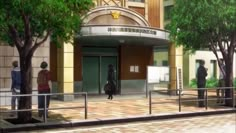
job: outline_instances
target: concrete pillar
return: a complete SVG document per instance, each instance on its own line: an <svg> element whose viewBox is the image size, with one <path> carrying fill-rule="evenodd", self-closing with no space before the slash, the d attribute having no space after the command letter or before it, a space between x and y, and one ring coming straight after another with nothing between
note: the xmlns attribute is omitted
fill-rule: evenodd
<svg viewBox="0 0 236 133"><path fill-rule="evenodd" d="M169 48L169 53L170 75L170 83L168 88L169 90L169 94L174 95L176 94L176 91L173 90L176 90L177 80L176 71L177 69L175 68L179 67L183 69L183 48L181 47L176 47L175 44L171 44Z"/></svg>
<svg viewBox="0 0 236 133"><path fill-rule="evenodd" d="M71 44L67 44L65 42L62 46L62 48L58 49L58 54L57 58L58 68L58 88L59 93L73 93L74 91L74 58L74 46ZM64 101L69 101L74 99L74 96L72 95L66 95L64 96L59 96L59 100L60 99Z"/></svg>
<svg viewBox="0 0 236 133"><path fill-rule="evenodd" d="M160 21L159 19L160 23L160 28L163 29L164 29L164 5L163 0L160 0Z"/></svg>

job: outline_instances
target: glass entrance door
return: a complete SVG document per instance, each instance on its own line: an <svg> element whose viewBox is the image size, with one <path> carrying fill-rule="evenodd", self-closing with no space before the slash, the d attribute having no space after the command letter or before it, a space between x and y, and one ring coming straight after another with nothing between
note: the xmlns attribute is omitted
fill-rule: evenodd
<svg viewBox="0 0 236 133"><path fill-rule="evenodd" d="M114 66L115 72L115 80L117 80L117 56L84 56L83 59L83 91L90 93L96 94L100 94L104 93L103 88L107 81L108 69L108 65L111 64Z"/></svg>
<svg viewBox="0 0 236 133"><path fill-rule="evenodd" d="M100 77L99 72L100 67L99 64L99 60L100 60L98 56L84 56L83 59L83 91L90 93L95 93L97 94L99 92L98 88L99 88Z"/></svg>

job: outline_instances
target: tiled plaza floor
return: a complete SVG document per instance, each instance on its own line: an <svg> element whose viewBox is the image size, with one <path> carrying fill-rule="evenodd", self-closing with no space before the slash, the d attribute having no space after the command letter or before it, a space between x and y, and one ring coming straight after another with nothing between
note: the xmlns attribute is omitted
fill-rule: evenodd
<svg viewBox="0 0 236 133"><path fill-rule="evenodd" d="M99 96L95 97L91 96L88 96L88 119L91 120L101 119L114 118L118 118L134 116L142 116L149 115L149 99L142 95L126 95L124 96L116 95L113 100L108 100L106 96ZM79 121L85 119L85 112L84 108L65 109L55 110L52 108L62 108L80 106L84 106L84 102L83 97L81 97L73 101L65 102L61 101L51 100L50 106L49 117L48 121ZM179 113L178 98L177 96L172 96L156 94L152 96L152 102L157 104L152 104L152 114L158 115L164 114ZM196 93L188 93L192 95L188 95L186 94L182 96L181 109L182 112L199 112L206 111L206 109L197 107L197 101L192 101L184 102L184 100L196 100ZM228 109L223 106L219 106L215 100L211 100L210 98L214 98L215 93L208 93L213 97L209 97L208 107L207 111L219 110ZM9 106L1 106L2 109L9 109ZM34 117L39 119L35 111L33 114ZM9 116L2 113L0 117L7 117ZM37 105L33 105L33 109L37 109ZM168 101L170 103L164 103Z"/></svg>
<svg viewBox="0 0 236 133"><path fill-rule="evenodd" d="M228 114L224 115L216 115L212 116L198 117L170 120L166 120L160 121L161 120L140 122L130 123L116 124L100 126L84 127L80 127L71 129L65 129L67 128L62 129L43 131L43 130L31 132L32 133L42 132L43 133L55 133L53 132L62 133L236 133L236 114Z"/></svg>

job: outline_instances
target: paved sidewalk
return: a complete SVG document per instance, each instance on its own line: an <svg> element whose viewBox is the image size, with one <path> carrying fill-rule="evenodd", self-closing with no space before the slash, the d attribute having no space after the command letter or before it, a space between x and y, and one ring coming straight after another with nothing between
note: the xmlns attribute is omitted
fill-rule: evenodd
<svg viewBox="0 0 236 133"><path fill-rule="evenodd" d="M28 132L31 133L38 133L36 132L45 133L56 133L54 132L61 133L236 133L236 114L223 114L225 115L204 116L188 118L160 120L151 121L137 122L130 123L116 124L104 125L88 127L63 128L56 129L50 130L44 131L46 130L41 130Z"/></svg>
<svg viewBox="0 0 236 133"><path fill-rule="evenodd" d="M114 118L149 115L149 99L142 95L129 95L119 96L121 95L114 96L114 100L108 100L106 95L102 96L88 96L88 119L91 120L101 119ZM160 104L152 104L152 114L162 114L179 113L178 98L179 97L175 96L170 97L165 95L153 95L152 102L158 103ZM84 120L85 112L83 108L77 108L73 109L50 110L49 117L48 121L57 121L61 120L66 121L73 121ZM50 108L60 108L80 106L84 106L84 101L82 96L76 100L68 102L58 101L52 100L50 104ZM182 112L199 112L206 111L206 109L197 107L197 101L191 101L189 102L182 102L181 106L182 108ZM228 108L222 106L218 106L215 101L209 101L208 111L219 110L223 110ZM196 100L196 96L183 96L181 100L190 100L188 99ZM33 117L38 118L36 112L35 112ZM33 108L38 108L34 104ZM5 115L1 117L6 117L9 115ZM172 102L170 103L163 103L165 102Z"/></svg>

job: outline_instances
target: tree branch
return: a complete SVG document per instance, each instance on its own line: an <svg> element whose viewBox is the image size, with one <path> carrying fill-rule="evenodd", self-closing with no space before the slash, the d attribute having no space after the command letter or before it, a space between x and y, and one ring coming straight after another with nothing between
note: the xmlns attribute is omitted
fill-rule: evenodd
<svg viewBox="0 0 236 133"><path fill-rule="evenodd" d="M236 32L235 30L232 34L231 41L232 48L235 49L236 47Z"/></svg>
<svg viewBox="0 0 236 133"><path fill-rule="evenodd" d="M226 74L223 67L222 66L218 55L216 46L217 46L213 41L213 39L209 39L211 40L211 45L210 46L217 59L218 65L224 77L226 76Z"/></svg>
<svg viewBox="0 0 236 133"><path fill-rule="evenodd" d="M220 33L220 36L219 34L217 38L218 42L217 40L218 44L218 45L222 54L223 58L226 59L227 55L227 54L222 44L222 35Z"/></svg>
<svg viewBox="0 0 236 133"><path fill-rule="evenodd" d="M37 40L38 40L37 38L35 42L34 45L30 51L30 53L32 53L33 54L38 47L46 41L51 34L51 31L47 31L47 33L45 37L39 42L37 44Z"/></svg>
<svg viewBox="0 0 236 133"><path fill-rule="evenodd" d="M31 31L29 19L29 16L25 14L23 10L19 11L21 12L22 19L24 23L24 31L25 39L24 37L25 43L26 44L28 44L30 40L31 42L32 40Z"/></svg>
<svg viewBox="0 0 236 133"><path fill-rule="evenodd" d="M16 46L19 52L21 50L23 46L21 38L20 39L19 34L17 30L14 26L10 25L8 26L9 28L9 33L11 37L14 42L14 43Z"/></svg>

